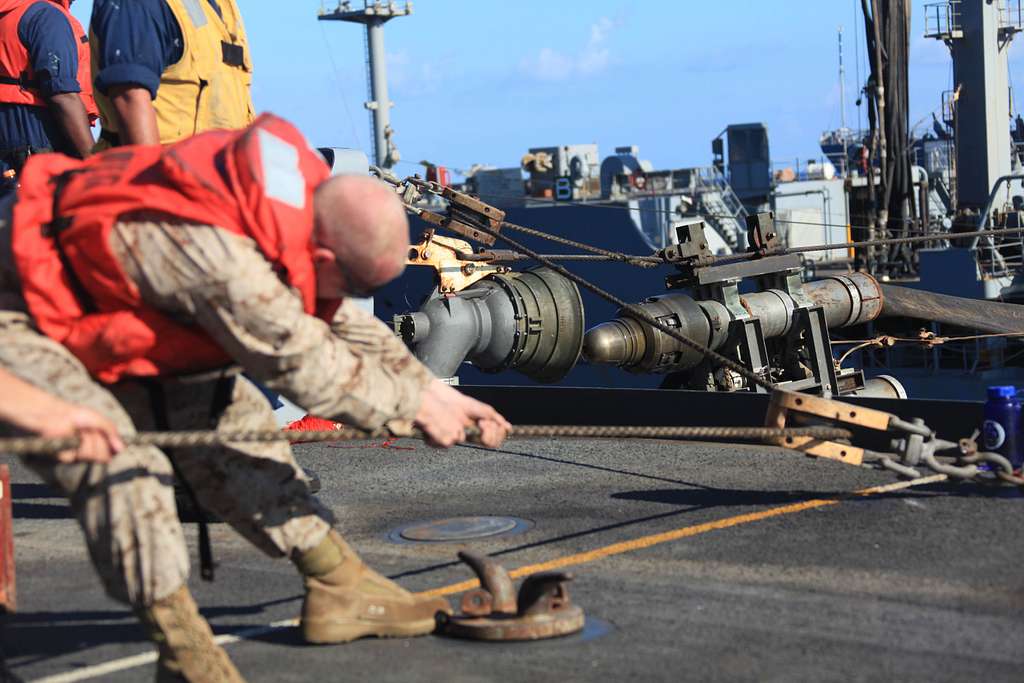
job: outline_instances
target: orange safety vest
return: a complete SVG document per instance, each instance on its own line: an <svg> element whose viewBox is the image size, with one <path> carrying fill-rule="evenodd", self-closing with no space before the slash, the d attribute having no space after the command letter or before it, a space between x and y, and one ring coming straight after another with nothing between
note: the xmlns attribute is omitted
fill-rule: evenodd
<svg viewBox="0 0 1024 683"><path fill-rule="evenodd" d="M203 371L229 364L229 356L198 327L180 322L143 302L136 286L126 276L110 246L112 229L120 217L135 211L153 211L251 238L285 283L300 292L306 313L316 313L316 281L312 254L313 192L330 175L326 164L290 123L267 113L250 126L238 131L211 131L170 146L127 146L109 150L82 161L59 155L32 156L26 164L13 213L11 242L25 301L40 332L66 346L98 380L111 384L125 377L151 377Z"/></svg>
<svg viewBox="0 0 1024 683"><path fill-rule="evenodd" d="M0 103L19 104L43 107L48 105L39 93L37 76L31 68L29 53L18 35L18 25L25 12L39 0L0 0ZM100 114L93 95L90 52L87 35L80 23L69 11L70 0L49 0L58 7L68 19L77 42L78 60L77 79L81 89L80 95L91 121L95 121Z"/></svg>

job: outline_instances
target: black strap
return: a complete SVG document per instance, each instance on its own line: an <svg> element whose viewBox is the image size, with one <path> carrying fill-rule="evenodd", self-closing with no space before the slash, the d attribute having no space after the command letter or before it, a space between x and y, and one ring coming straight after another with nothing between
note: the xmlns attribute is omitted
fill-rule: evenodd
<svg viewBox="0 0 1024 683"><path fill-rule="evenodd" d="M16 174L20 174L28 160L33 155L38 154L51 153L53 150L49 148L39 148L28 146L23 147L0 150L0 158L9 168L14 170Z"/></svg>
<svg viewBox="0 0 1024 683"><path fill-rule="evenodd" d="M27 72L23 72L19 77L14 77L6 75L0 75L0 84L7 85L15 85L25 90L39 90L40 86L40 80L38 77L34 78L29 78Z"/></svg>
<svg viewBox="0 0 1024 683"><path fill-rule="evenodd" d="M51 222L44 227L44 235L52 239L59 258L66 274L72 291L85 313L95 313L99 310L94 299L85 287L63 247L61 237L62 233L69 228L72 222L70 217L62 216L59 210L60 201L64 191L71 180L79 171L68 171L54 178L53 183L52 217Z"/></svg>
<svg viewBox="0 0 1024 683"><path fill-rule="evenodd" d="M199 544L201 575L202 579L211 583L214 579L214 570L216 565L213 559L212 546L209 536L208 526L209 522L204 509L199 505L193 490L189 486L188 490L196 507L199 520ZM209 420L209 426L211 430L216 430L220 419L226 409L230 405L235 385L235 376L222 376L217 381L210 407Z"/></svg>
<svg viewBox="0 0 1024 683"><path fill-rule="evenodd" d="M245 67L245 55L244 48L240 45L229 43L222 40L222 60L226 65L236 67Z"/></svg>
<svg viewBox="0 0 1024 683"><path fill-rule="evenodd" d="M205 511L200 504L194 490L184 476L176 460L173 449L165 448L163 450L171 465L177 480L188 497L196 513L198 529L200 572L202 580L209 582L214 581L216 564L213 557L211 540L209 534L209 522ZM155 426L160 431L170 431L165 389L159 379L147 379L140 381L148 393Z"/></svg>
<svg viewBox="0 0 1024 683"><path fill-rule="evenodd" d="M219 378L215 387L210 409L210 422L209 426L211 430L216 430L220 419L227 408L230 405L235 386L236 377L232 375Z"/></svg>
<svg viewBox="0 0 1024 683"><path fill-rule="evenodd" d="M121 139L119 134L104 128L100 133L100 138L108 143L113 147L121 146Z"/></svg>
<svg viewBox="0 0 1024 683"><path fill-rule="evenodd" d="M200 570L201 580L212 583L215 579L215 570L216 564L213 557L212 550L212 545L209 534L209 523L206 517L205 511L200 507L196 501L194 492L189 484L183 484L194 503L197 507L199 542Z"/></svg>

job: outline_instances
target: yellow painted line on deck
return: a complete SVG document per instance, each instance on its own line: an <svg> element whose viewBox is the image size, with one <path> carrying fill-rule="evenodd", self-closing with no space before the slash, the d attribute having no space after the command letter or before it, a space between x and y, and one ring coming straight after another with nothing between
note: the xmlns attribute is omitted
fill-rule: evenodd
<svg viewBox="0 0 1024 683"><path fill-rule="evenodd" d="M947 479L947 475L935 475L928 477L855 491L850 496L824 499L814 499L690 526L621 542L540 563L520 567L508 572L512 578L520 578L534 573L581 565L609 557L637 551L658 545L711 532L782 516L838 504L853 496L870 496L943 481ZM419 593L423 596L444 596L469 590L479 586L479 582L474 579Z"/></svg>
<svg viewBox="0 0 1024 683"><path fill-rule="evenodd" d="M682 539L778 517L835 505L851 498L872 496L948 480L946 475L939 474L932 476L859 490L846 495L833 498L814 499L694 525L656 534L648 535L547 561L517 568L509 572L512 578L519 578L533 573L580 565ZM156 652L147 652L64 673L37 679L31 683L75 683L156 662ZM224 634L214 638L218 644L225 646L281 629L298 626L298 618L293 618L258 627L253 627L231 634ZM479 587L479 582L473 579L418 593L422 596L446 596Z"/></svg>

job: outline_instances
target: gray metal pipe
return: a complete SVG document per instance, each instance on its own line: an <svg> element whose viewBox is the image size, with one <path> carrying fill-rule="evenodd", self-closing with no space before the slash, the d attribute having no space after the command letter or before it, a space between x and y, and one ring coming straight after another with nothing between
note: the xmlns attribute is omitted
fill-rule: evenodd
<svg viewBox="0 0 1024 683"><path fill-rule="evenodd" d="M453 377L461 363L481 344L485 347L490 343L491 331L491 313L488 309L488 303L495 304L500 308L501 298L488 296L435 298L427 302L419 311L406 316L403 324L407 326L402 332L407 339L415 344L416 356L438 377L444 379Z"/></svg>
<svg viewBox="0 0 1024 683"><path fill-rule="evenodd" d="M372 99L367 105L371 110L373 119L375 164L383 168L389 168L393 165L390 156L387 136L390 119L390 102L388 97L383 23L383 19L374 19L366 22L366 28L369 54L370 80Z"/></svg>
<svg viewBox="0 0 1024 683"><path fill-rule="evenodd" d="M881 375L866 381L865 386L848 394L851 396L877 398L896 399L906 400L908 396L905 388L902 383L895 378L889 375Z"/></svg>
<svg viewBox="0 0 1024 683"><path fill-rule="evenodd" d="M584 338L583 356L591 363L616 365L639 373L667 373L694 367L702 361L702 356L640 319L628 309L622 309L616 319L591 328ZM877 281L867 274L855 273L848 275L831 277L802 285L802 295L824 309L829 328L849 327L875 319L881 312L882 298ZM679 292L654 297L637 305L651 316L672 326L688 337L714 350L726 343L726 332L731 318L725 307L714 301L695 301L686 294ZM742 296L739 301L749 316L760 319L764 338L776 338L784 335L790 330L798 303L783 290L767 290Z"/></svg>
<svg viewBox="0 0 1024 683"><path fill-rule="evenodd" d="M877 318L882 313L883 303L882 286L872 277L864 273L852 273L844 275L835 275L803 285L803 292L812 302L823 307L828 327L833 329L847 327L868 322Z"/></svg>
<svg viewBox="0 0 1024 683"><path fill-rule="evenodd" d="M432 297L416 312L395 317L396 329L417 357L439 378L453 378L462 362L468 361L483 371L516 370L539 382L550 383L561 379L576 365L582 344L585 322L582 300L574 284L554 271L544 268L536 268L519 273L493 275L454 295Z"/></svg>
<svg viewBox="0 0 1024 683"><path fill-rule="evenodd" d="M861 324L883 317L904 317L944 323L991 333L1024 333L1024 306L960 298L878 283L873 277L862 273L833 276L803 285L801 293L814 304L822 307L828 328L837 329ZM694 367L700 362L701 356L642 320L628 309L622 309L615 319L588 330L584 340L583 356L590 363L615 365L638 373L667 373ZM715 350L722 347L732 317L724 306L714 301L695 301L686 294L679 292L654 297L637 305L650 315L674 327L688 337ZM784 336L790 329L797 304L789 294L780 290L766 290L742 296L739 300L747 314L760 320L765 339ZM891 395L892 391L879 384L882 393Z"/></svg>

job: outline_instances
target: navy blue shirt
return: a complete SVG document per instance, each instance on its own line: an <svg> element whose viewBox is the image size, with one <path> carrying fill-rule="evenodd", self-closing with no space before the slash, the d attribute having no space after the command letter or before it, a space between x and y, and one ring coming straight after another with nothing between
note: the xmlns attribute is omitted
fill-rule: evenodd
<svg viewBox="0 0 1024 683"><path fill-rule="evenodd" d="M146 88L155 100L162 72L179 61L183 55L183 41L182 32L175 16L164 0L94 0L90 27L100 46L97 72L94 76L95 88L106 95L111 87L122 85L133 85ZM208 2L220 16L221 12L216 0L195 0Z"/></svg>
<svg viewBox="0 0 1024 683"><path fill-rule="evenodd" d="M30 64L40 82L40 92L45 97L57 94L81 91L77 76L79 63L78 56L79 40L63 12L54 4L46 0L40 0L26 10L18 25L19 38L28 51ZM73 147L47 107L16 104L0 104L0 152L28 147L47 148L74 153Z"/></svg>

